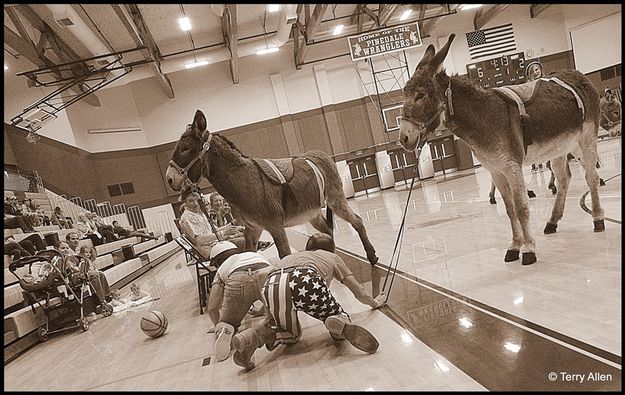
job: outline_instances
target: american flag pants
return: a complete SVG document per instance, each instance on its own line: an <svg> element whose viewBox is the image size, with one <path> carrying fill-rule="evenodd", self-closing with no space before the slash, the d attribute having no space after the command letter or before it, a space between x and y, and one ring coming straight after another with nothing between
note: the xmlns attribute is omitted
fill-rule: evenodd
<svg viewBox="0 0 625 395"><path fill-rule="evenodd" d="M262 296L265 304L267 315L266 325L272 328L276 333L276 339L275 344L284 344L295 343L301 336L301 328L296 311L302 311L311 316L322 321L331 316L341 314L348 316L330 292L323 278L315 269L308 267L292 267L278 270L270 273L262 289Z"/></svg>

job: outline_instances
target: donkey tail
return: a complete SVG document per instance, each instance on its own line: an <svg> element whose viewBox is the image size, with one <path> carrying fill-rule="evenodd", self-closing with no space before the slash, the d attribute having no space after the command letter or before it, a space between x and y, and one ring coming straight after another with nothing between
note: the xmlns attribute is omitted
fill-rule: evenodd
<svg viewBox="0 0 625 395"><path fill-rule="evenodd" d="M329 206L327 206L326 209L326 223L330 229L334 230L333 223L334 225L333 218L333 212Z"/></svg>

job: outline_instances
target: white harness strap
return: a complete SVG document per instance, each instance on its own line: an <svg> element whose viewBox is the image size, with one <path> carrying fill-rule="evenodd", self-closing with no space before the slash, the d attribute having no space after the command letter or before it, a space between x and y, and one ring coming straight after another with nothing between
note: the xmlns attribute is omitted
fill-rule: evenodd
<svg viewBox="0 0 625 395"><path fill-rule="evenodd" d="M325 184L324 180L323 175L316 165L311 161L309 159L305 159L306 162L311 168L315 174L319 189L320 199L320 203L322 207L325 205L324 190L325 192Z"/></svg>
<svg viewBox="0 0 625 395"><path fill-rule="evenodd" d="M273 171L275 173L281 184L285 184L286 182L286 180L283 175L275 165L274 163L267 159L262 159Z"/></svg>
<svg viewBox="0 0 625 395"><path fill-rule="evenodd" d="M521 99L515 92L505 86L503 87L492 88L499 91L504 94L511 99L515 101L518 107L520 115L527 115L524 103Z"/></svg>
<svg viewBox="0 0 625 395"><path fill-rule="evenodd" d="M550 77L546 78L541 78L541 80L547 81L551 81L556 83L562 87L570 91L574 96L577 102L578 106L582 112L582 118L584 117L585 113L583 102L575 90L569 85L565 83L556 77Z"/></svg>

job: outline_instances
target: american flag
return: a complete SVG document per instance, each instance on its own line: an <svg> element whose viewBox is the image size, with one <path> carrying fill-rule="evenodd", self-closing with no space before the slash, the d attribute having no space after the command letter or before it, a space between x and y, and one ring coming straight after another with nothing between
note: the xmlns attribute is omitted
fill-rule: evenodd
<svg viewBox="0 0 625 395"><path fill-rule="evenodd" d="M516 50L516 44L512 24L507 24L491 28L470 32L466 34L471 60L483 58L506 53Z"/></svg>

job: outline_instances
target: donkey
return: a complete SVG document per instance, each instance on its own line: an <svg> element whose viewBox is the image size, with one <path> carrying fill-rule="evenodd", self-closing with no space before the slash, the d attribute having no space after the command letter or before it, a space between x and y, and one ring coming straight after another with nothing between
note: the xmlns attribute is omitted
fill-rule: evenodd
<svg viewBox="0 0 625 395"><path fill-rule="evenodd" d="M187 178L195 184L202 176L209 181L231 206L234 212L241 216L246 224L245 231L245 247L247 251L255 251L262 230L266 229L272 236L281 259L291 252L284 227L297 225L308 221L315 229L332 236L333 232L332 225L327 223L321 210L323 198L328 206L328 217L334 212L339 217L350 223L358 234L371 264L377 263L378 257L368 237L362 220L348 205L342 187L342 183L336 166L330 156L321 151L309 151L292 159L271 160L279 166L292 164L292 179L284 186L274 184L267 178L252 158L243 154L226 137L208 132L206 118L199 109L176 145L166 175L168 184L176 191L181 190ZM312 162L317 170L306 162ZM319 183L318 176L324 181Z"/></svg>
<svg viewBox="0 0 625 395"><path fill-rule="evenodd" d="M456 34L451 34L446 44L437 52L430 44L404 89L404 103L400 129L400 142L406 150L420 150L440 122L440 115L444 113L444 125L471 147L476 157L491 174L496 186L501 192L512 229L512 242L506 253L504 262L519 260L519 251L522 251L522 265L536 263L535 243L530 226L529 203L521 165L550 160L559 186L551 215L544 230L545 234L554 233L562 216L571 175L566 154L572 152L582 159L586 181L592 196L592 214L595 232L604 231L604 213L600 203L598 190L599 178L595 166L597 159L597 140L599 120L599 92L588 78L576 70L566 70L549 75L572 87L583 104L584 112L580 110L578 101L571 91L553 81L541 81L527 110L527 115L533 120L531 140L527 140L522 127L523 120L516 108L494 91L481 88L467 78L455 75L449 77L441 67Z"/></svg>

